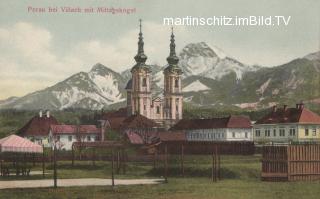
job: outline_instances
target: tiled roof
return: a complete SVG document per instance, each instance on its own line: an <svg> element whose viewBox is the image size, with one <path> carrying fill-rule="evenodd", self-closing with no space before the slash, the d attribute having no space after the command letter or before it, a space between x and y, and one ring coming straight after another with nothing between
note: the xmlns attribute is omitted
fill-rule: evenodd
<svg viewBox="0 0 320 199"><path fill-rule="evenodd" d="M138 128L143 129L159 127L160 126L153 121L153 120L146 118L146 117L139 114L138 114L127 117L123 122L123 123L120 128L124 129L133 128Z"/></svg>
<svg viewBox="0 0 320 199"><path fill-rule="evenodd" d="M0 152L9 152L28 153L41 153L43 152L43 148L42 146L32 142L29 140L16 135L10 135L10 136L0 139Z"/></svg>
<svg viewBox="0 0 320 199"><path fill-rule="evenodd" d="M110 125L110 128L116 130L120 129L120 127L125 119L127 118L127 108L121 108L116 111L114 111L108 112L103 114L100 119L108 121Z"/></svg>
<svg viewBox="0 0 320 199"><path fill-rule="evenodd" d="M228 117L221 118L201 119L183 119L181 120L170 129L173 130L177 130L196 129L205 129L226 128L251 128L251 122L249 118L245 116L230 116Z"/></svg>
<svg viewBox="0 0 320 199"><path fill-rule="evenodd" d="M320 116L314 113L303 106L299 108L298 106L295 108L277 108L273 107L273 110L268 114L263 117L256 122L255 124L265 124L284 123L305 123L316 124L320 124Z"/></svg>
<svg viewBox="0 0 320 199"><path fill-rule="evenodd" d="M51 130L53 134L74 134L78 133L85 134L99 134L101 133L101 129L96 127L95 125L51 125Z"/></svg>
<svg viewBox="0 0 320 199"><path fill-rule="evenodd" d="M137 144L141 145L139 144L144 144L144 142L141 136L136 133L131 131L127 131L126 134L126 136L131 144Z"/></svg>
<svg viewBox="0 0 320 199"><path fill-rule="evenodd" d="M50 125L54 125L58 124L58 122L55 117L52 116L48 117L44 116L40 117L38 114L37 116L35 116L25 124L22 128L18 130L17 134L23 136L47 136L49 133Z"/></svg>
<svg viewBox="0 0 320 199"><path fill-rule="evenodd" d="M111 118L118 117L127 117L127 108L121 108L116 111L112 111L104 113L102 115L100 119L103 120L107 120Z"/></svg>

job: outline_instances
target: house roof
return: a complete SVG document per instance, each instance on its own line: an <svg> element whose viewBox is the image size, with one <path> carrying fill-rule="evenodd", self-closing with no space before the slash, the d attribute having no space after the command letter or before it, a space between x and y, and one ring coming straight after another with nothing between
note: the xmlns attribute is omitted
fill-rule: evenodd
<svg viewBox="0 0 320 199"><path fill-rule="evenodd" d="M123 123L120 128L124 129L133 128L142 128L140 129L152 128L159 127L159 125L152 120L147 118L146 117L139 114L135 114L137 115L132 115L128 117L124 120L123 119Z"/></svg>
<svg viewBox="0 0 320 199"><path fill-rule="evenodd" d="M58 124L58 122L55 117L51 116L50 117L44 116L40 117L38 114L37 116L35 116L26 123L22 128L17 131L18 135L25 136L47 136L49 133L50 125L54 125Z"/></svg>
<svg viewBox="0 0 320 199"><path fill-rule="evenodd" d="M125 134L131 144L137 145L141 145L145 143L144 142L141 136L136 133L131 131L127 131L126 134Z"/></svg>
<svg viewBox="0 0 320 199"><path fill-rule="evenodd" d="M0 152L10 152L29 153L41 153L43 152L43 148L41 145L34 143L29 140L16 135L10 135L10 136L0 139Z"/></svg>
<svg viewBox="0 0 320 199"><path fill-rule="evenodd" d="M112 111L101 114L103 115L99 118L102 120L107 120L111 118L118 117L126 117L127 115L127 108L125 107L126 108L121 108L116 111Z"/></svg>
<svg viewBox="0 0 320 199"><path fill-rule="evenodd" d="M101 129L96 127L95 125L51 125L51 130L53 134L74 134L78 133L85 134L99 134L101 133Z"/></svg>
<svg viewBox="0 0 320 199"><path fill-rule="evenodd" d="M257 121L255 124L265 124L284 123L303 123L316 124L320 124L320 116L304 107L303 105L299 107L298 104L296 108L279 108L273 107L272 111Z"/></svg>
<svg viewBox="0 0 320 199"><path fill-rule="evenodd" d="M170 129L173 130L177 130L196 129L204 129L225 128L251 128L251 122L249 118L245 116L230 116L228 117L219 118L203 119L183 119L181 120Z"/></svg>
<svg viewBox="0 0 320 199"><path fill-rule="evenodd" d="M120 127L125 119L127 118L127 108L121 108L116 111L114 111L108 112L103 114L100 119L103 120L105 120L109 122L110 126L111 129L115 129L116 130L120 129Z"/></svg>

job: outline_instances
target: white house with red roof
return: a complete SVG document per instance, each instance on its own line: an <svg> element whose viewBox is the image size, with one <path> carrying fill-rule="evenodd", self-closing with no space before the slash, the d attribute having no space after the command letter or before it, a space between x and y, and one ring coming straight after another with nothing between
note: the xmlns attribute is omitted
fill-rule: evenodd
<svg viewBox="0 0 320 199"><path fill-rule="evenodd" d="M182 119L169 130L180 131L184 131L186 135L186 139L189 141L252 141L252 127L251 122L249 118L245 116L231 116L227 117L220 118L200 119Z"/></svg>
<svg viewBox="0 0 320 199"><path fill-rule="evenodd" d="M62 150L71 150L72 148L72 144L75 142L91 142L100 141L102 133L104 133L104 129L102 128L97 128L97 126L93 125L51 125L50 129L49 138L51 145L55 142L56 142L57 149Z"/></svg>
<svg viewBox="0 0 320 199"><path fill-rule="evenodd" d="M254 141L259 142L288 143L292 141L305 142L320 141L320 116L304 107L304 103L299 103L293 108L289 108L286 104L281 108L274 106L270 112L266 115L260 119L255 122L254 126Z"/></svg>
<svg viewBox="0 0 320 199"><path fill-rule="evenodd" d="M48 141L50 126L53 125L57 125L58 123L57 119L54 116L50 115L50 111L46 111L44 114L42 110L41 110L38 115L37 115L32 118L20 129L17 132L18 135L28 139L38 144L43 145L46 147L50 147L49 140Z"/></svg>

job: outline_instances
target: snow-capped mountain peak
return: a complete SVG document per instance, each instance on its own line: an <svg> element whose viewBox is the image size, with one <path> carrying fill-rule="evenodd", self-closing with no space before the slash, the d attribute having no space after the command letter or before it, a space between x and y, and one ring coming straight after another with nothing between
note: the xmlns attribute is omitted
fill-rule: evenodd
<svg viewBox="0 0 320 199"><path fill-rule="evenodd" d="M242 63L232 58L227 56L222 50L216 47L212 48L208 46L204 41L199 43L193 43L189 44L185 47L184 47L179 55L180 59L180 66L183 72L184 72L183 77L186 77L196 75L205 77L213 79L219 79L229 73L234 72L239 80L242 78L243 73L250 71L253 71L257 69L256 67L249 66Z"/></svg>

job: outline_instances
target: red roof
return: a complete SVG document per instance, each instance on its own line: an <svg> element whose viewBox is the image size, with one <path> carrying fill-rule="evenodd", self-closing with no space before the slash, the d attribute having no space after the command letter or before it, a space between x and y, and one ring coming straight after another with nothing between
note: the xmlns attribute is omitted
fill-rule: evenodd
<svg viewBox="0 0 320 199"><path fill-rule="evenodd" d="M121 126L122 129L133 129L131 128L138 129L142 129L155 128L160 126L153 121L153 120L146 118L146 117L139 114L138 114L127 117L125 120L124 120L122 125Z"/></svg>
<svg viewBox="0 0 320 199"><path fill-rule="evenodd" d="M137 144L141 145L145 143L144 142L141 136L136 133L131 131L127 131L126 134L126 136L131 144Z"/></svg>
<svg viewBox="0 0 320 199"><path fill-rule="evenodd" d="M27 123L20 129L18 130L18 134L22 136L47 136L49 133L50 125L54 125L58 124L58 122L55 117L51 116L50 117L44 116L40 117L38 114L37 116L35 116Z"/></svg>
<svg viewBox="0 0 320 199"><path fill-rule="evenodd" d="M173 130L178 130L197 129L205 129L226 128L251 128L251 122L249 118L250 117L242 116L231 116L222 118L200 119L183 119L181 120L170 129Z"/></svg>
<svg viewBox="0 0 320 199"><path fill-rule="evenodd" d="M268 114L261 118L261 119L257 120L256 124L264 124L285 123L303 123L316 124L320 124L320 116L315 113L314 113L306 108L305 109L303 105L301 107L291 108L277 108L273 107L273 110Z"/></svg>
<svg viewBox="0 0 320 199"><path fill-rule="evenodd" d="M100 119L103 120L109 120L110 118L121 117L127 117L127 108L121 108L116 111L112 111L104 113L102 115Z"/></svg>
<svg viewBox="0 0 320 199"><path fill-rule="evenodd" d="M51 130L53 134L74 134L78 133L87 134L99 134L101 133L101 129L96 127L95 125L51 125Z"/></svg>
<svg viewBox="0 0 320 199"><path fill-rule="evenodd" d="M14 135L10 135L10 136L0 139L0 152L12 152L31 153L42 153L43 151L43 147L40 145L34 143L27 139Z"/></svg>

